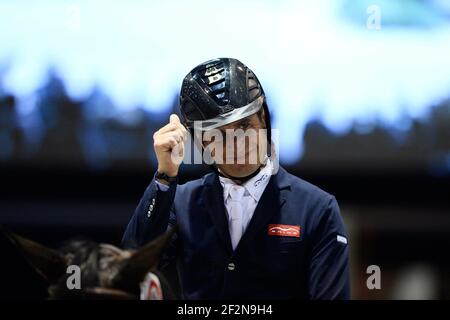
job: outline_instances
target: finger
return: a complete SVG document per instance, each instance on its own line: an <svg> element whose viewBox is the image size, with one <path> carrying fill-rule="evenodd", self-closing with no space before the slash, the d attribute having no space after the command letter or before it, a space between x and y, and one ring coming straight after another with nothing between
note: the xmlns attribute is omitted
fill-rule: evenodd
<svg viewBox="0 0 450 320"><path fill-rule="evenodd" d="M178 125L177 125L173 123L169 123L158 130L155 134L163 134L167 132L174 131L178 129Z"/></svg>
<svg viewBox="0 0 450 320"><path fill-rule="evenodd" d="M184 127L183 128L179 128L179 129L178 133L179 132L181 136L183 141L186 141L188 136L188 134L187 130L183 129Z"/></svg>
<svg viewBox="0 0 450 320"><path fill-rule="evenodd" d="M179 157L182 157L184 153L184 145L183 143L179 143L172 148L172 153L173 151L175 155Z"/></svg>
<svg viewBox="0 0 450 320"><path fill-rule="evenodd" d="M164 133L159 135L159 136L163 138L170 137L174 137L177 141L178 142L185 141L185 136L181 130L180 129L176 129L176 130Z"/></svg>
<svg viewBox="0 0 450 320"><path fill-rule="evenodd" d="M188 132L187 128L183 125L181 125L181 129L186 136L187 136Z"/></svg>
<svg viewBox="0 0 450 320"><path fill-rule="evenodd" d="M187 136L187 132L188 133L185 127L180 123L176 124L175 124L177 128L180 133L184 136ZM173 131L177 131L177 130L173 130Z"/></svg>
<svg viewBox="0 0 450 320"><path fill-rule="evenodd" d="M177 130L172 131L161 134L160 137L165 139L166 138L171 137L175 138L175 139L178 143L183 142L183 143L185 142L187 137L186 136L181 130L177 129Z"/></svg>
<svg viewBox="0 0 450 320"><path fill-rule="evenodd" d="M160 148L161 148L168 151L175 147L178 143L175 137L169 136L170 137L165 137L161 138L156 141L155 142L155 147Z"/></svg>
<svg viewBox="0 0 450 320"><path fill-rule="evenodd" d="M172 123L176 124L180 124L180 120L178 116L176 114L172 114L171 113L169 122Z"/></svg>
<svg viewBox="0 0 450 320"><path fill-rule="evenodd" d="M178 122L179 123L174 122L170 122L170 123L164 126L157 131L156 131L154 135L159 134L165 133L171 131L175 131L173 130L179 129L186 133L187 135L187 131L186 129L182 124Z"/></svg>

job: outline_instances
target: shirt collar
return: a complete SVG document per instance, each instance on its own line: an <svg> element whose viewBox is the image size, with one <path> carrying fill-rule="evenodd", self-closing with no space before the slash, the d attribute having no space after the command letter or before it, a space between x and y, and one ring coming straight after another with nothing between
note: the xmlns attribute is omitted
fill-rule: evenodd
<svg viewBox="0 0 450 320"><path fill-rule="evenodd" d="M240 186L245 188L247 193L256 201L259 201L270 179L270 177L273 173L273 165L272 161L268 158L266 165L262 167L259 173L255 176L250 179ZM219 176L219 178L223 188L223 193L225 201L228 198L231 187L237 185L234 181L230 179L225 177Z"/></svg>

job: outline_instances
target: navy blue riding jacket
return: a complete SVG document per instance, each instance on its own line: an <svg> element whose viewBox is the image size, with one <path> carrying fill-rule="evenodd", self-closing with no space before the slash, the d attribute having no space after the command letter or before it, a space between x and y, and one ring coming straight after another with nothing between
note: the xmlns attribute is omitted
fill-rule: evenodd
<svg viewBox="0 0 450 320"><path fill-rule="evenodd" d="M163 258L166 263L176 261L184 299L221 299L236 298L271 299L350 299L350 289L347 235L335 197L313 185L289 173L280 167L277 173L272 176L236 249L232 249L222 189L217 173L210 173L197 180L182 185L172 184L167 191L160 190L154 178L147 188L123 236L122 245L126 247L139 247L166 231L170 227L178 223L178 231Z"/></svg>

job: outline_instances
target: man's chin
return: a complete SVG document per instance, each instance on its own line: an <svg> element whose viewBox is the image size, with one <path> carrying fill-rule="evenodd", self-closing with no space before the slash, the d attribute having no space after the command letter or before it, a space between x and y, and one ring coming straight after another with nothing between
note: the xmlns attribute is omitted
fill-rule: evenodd
<svg viewBox="0 0 450 320"><path fill-rule="evenodd" d="M231 176L239 178L240 177L245 177L251 174L256 170L258 169L258 166L253 164L254 165L244 164L234 164L232 168L226 167L225 167L223 171L227 174Z"/></svg>

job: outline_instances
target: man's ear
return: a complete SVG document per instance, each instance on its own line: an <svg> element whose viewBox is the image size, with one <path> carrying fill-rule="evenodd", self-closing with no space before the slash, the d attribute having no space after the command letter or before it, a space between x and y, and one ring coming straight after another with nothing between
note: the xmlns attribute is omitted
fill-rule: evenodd
<svg viewBox="0 0 450 320"><path fill-rule="evenodd" d="M0 225L0 236L12 244L32 267L50 283L56 282L66 271L66 262L63 255L58 252L26 238L20 236L8 230L4 227Z"/></svg>
<svg viewBox="0 0 450 320"><path fill-rule="evenodd" d="M265 111L263 106L258 113L257 112L258 116L258 117L261 123L263 128L267 128L267 125L265 119Z"/></svg>

